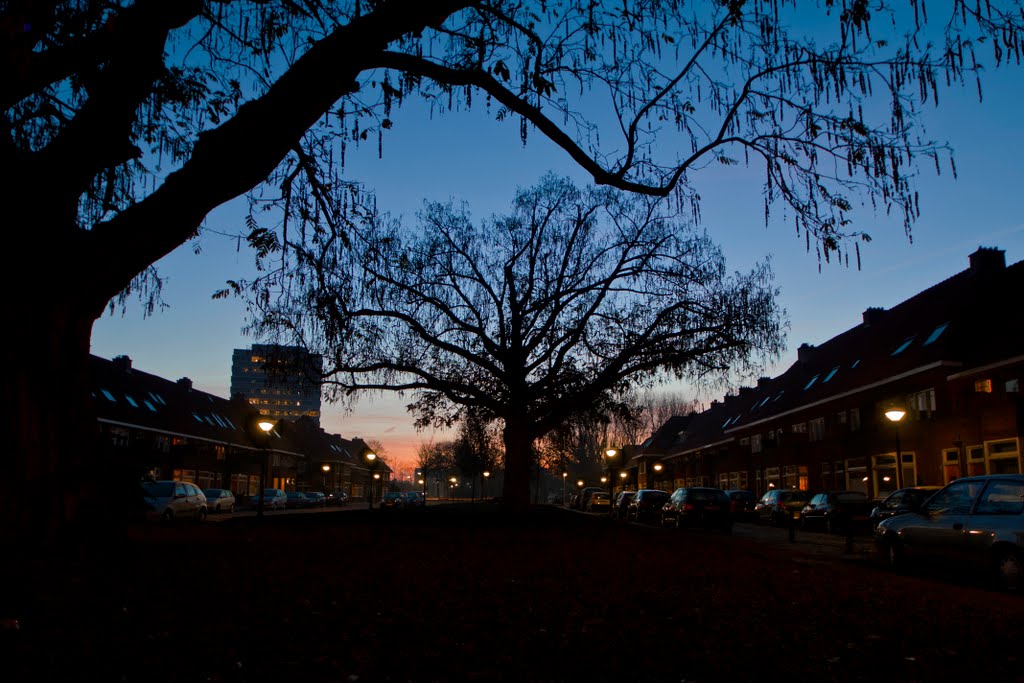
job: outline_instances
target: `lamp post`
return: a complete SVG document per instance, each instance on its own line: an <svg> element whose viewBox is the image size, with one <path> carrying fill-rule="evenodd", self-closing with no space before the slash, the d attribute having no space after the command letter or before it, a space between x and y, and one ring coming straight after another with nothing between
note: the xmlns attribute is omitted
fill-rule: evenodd
<svg viewBox="0 0 1024 683"><path fill-rule="evenodd" d="M376 479L379 479L379 474L375 472L377 464L377 455L372 451L368 451L364 456L364 457L373 476L368 482L369 486L368 505L368 509L373 509L374 483Z"/></svg>
<svg viewBox="0 0 1024 683"><path fill-rule="evenodd" d="M455 493L455 489L457 482L457 477L453 476L449 478L450 487L449 491L450 495L450 500L454 501Z"/></svg>
<svg viewBox="0 0 1024 683"><path fill-rule="evenodd" d="M264 496L265 492L268 466L269 448L269 442L271 433L276 425L276 422L267 418L260 418L256 426L261 430L264 436L262 440L262 452L260 482L260 487L257 514L257 518L264 518L265 500Z"/></svg>
<svg viewBox="0 0 1024 683"><path fill-rule="evenodd" d="M607 471L607 478L602 477L602 482L607 481L609 500L609 517L611 517L613 508L612 502L612 494L614 487L612 467L612 459L618 455L618 450L614 448L608 448L605 452Z"/></svg>
<svg viewBox="0 0 1024 683"><path fill-rule="evenodd" d="M323 478L323 482L324 492L327 496L328 490L327 478L331 468L330 464L325 463L322 466Z"/></svg>
<svg viewBox="0 0 1024 683"><path fill-rule="evenodd" d="M885 411L885 417L891 421L895 427L896 441L896 471L895 486L898 491L902 486L902 463L900 437L900 431L899 427L902 420L906 416L906 411L898 407L893 407Z"/></svg>
<svg viewBox="0 0 1024 683"><path fill-rule="evenodd" d="M372 509L372 500L376 493L377 487L377 483L381 477L380 473L374 472L372 477L371 488L371 498L370 509Z"/></svg>
<svg viewBox="0 0 1024 683"><path fill-rule="evenodd" d="M492 473L488 470L484 470L482 474L483 478L483 484L482 499L487 497L488 488L487 483Z"/></svg>
<svg viewBox="0 0 1024 683"><path fill-rule="evenodd" d="M562 502L563 506L567 506L568 501L566 499L566 488L568 473L563 471L562 475L563 483L563 491Z"/></svg>

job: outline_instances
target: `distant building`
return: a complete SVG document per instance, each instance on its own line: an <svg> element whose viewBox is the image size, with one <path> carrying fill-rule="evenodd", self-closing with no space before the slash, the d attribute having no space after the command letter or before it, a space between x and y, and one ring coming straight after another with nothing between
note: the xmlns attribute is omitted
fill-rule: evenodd
<svg viewBox="0 0 1024 683"><path fill-rule="evenodd" d="M319 426L321 411L321 386L318 380L322 370L322 357L305 351L297 347L274 345L254 345L249 349L234 349L233 354L230 392L232 396L241 395L263 415L294 421L307 416Z"/></svg>

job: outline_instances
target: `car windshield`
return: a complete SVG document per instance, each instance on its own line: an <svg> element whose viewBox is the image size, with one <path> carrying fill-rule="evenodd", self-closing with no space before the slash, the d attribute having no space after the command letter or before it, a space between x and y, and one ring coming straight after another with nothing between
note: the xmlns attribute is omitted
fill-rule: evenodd
<svg viewBox="0 0 1024 683"><path fill-rule="evenodd" d="M275 489L265 489L264 492L264 496L276 496L277 494L277 490Z"/></svg>
<svg viewBox="0 0 1024 683"><path fill-rule="evenodd" d="M219 497L221 494L221 490L213 489L208 489L203 492L208 498L213 497Z"/></svg>
<svg viewBox="0 0 1024 683"><path fill-rule="evenodd" d="M143 485L143 491L146 496L155 498L168 497L172 496L174 491L174 482L148 482Z"/></svg>
<svg viewBox="0 0 1024 683"><path fill-rule="evenodd" d="M806 501L810 499L810 493L806 491L783 491L779 493L782 501Z"/></svg>
<svg viewBox="0 0 1024 683"><path fill-rule="evenodd" d="M384 499L392 500L401 498L401 494L397 493L388 493L384 495Z"/></svg>
<svg viewBox="0 0 1024 683"><path fill-rule="evenodd" d="M711 502L719 500L724 496L723 492L708 490L704 490L696 489L691 492L693 500L705 502Z"/></svg>
<svg viewBox="0 0 1024 683"><path fill-rule="evenodd" d="M836 501L851 502L867 500L867 494L860 492L844 492L836 495Z"/></svg>

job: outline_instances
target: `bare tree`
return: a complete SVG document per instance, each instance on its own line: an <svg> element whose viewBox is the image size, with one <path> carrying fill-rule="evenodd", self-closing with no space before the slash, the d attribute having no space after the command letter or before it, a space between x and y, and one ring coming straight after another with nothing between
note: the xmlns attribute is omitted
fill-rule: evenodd
<svg viewBox="0 0 1024 683"><path fill-rule="evenodd" d="M23 484L0 502L4 528L32 535L61 528L76 517L76 502L92 488L103 501L101 482L89 483L92 419L87 357L92 324L104 311L139 296L148 312L159 307L162 280L152 264L196 236L210 210L245 194L254 208L243 231L261 257L293 238L342 228L363 210L344 167L346 148L365 141L383 150L386 130L403 122L400 106L413 99L436 111L476 108L518 128L523 139L540 132L600 184L697 203L689 177L708 163L756 162L766 178L766 208L784 209L827 258L862 227L852 221L858 202L904 214L908 227L918 213L912 184L915 161L944 151L921 134L919 114L946 84L970 83L983 67L981 45L992 63L1020 61L1019 3L951 2L949 14L928 25L919 0L799 0L593 2L580 0L67 0L60 2L9 0L0 4L0 164L7 247L23 267L3 269L9 319L25 323L3 351L8 476ZM790 29L794 16L819 35ZM63 387L66 399L53 401L53 387Z"/></svg>
<svg viewBox="0 0 1024 683"><path fill-rule="evenodd" d="M284 343L300 345L325 357L325 381L343 395L361 391L416 392L411 408L421 424L450 425L468 409L484 420L501 420L505 455L505 501L526 504L534 442L572 418L611 403L629 387L673 376L701 381L759 368L781 350L783 324L769 267L761 264L748 274L727 274L722 254L705 235L664 210L664 202L609 190L579 190L568 180L548 175L535 187L519 191L511 213L474 224L465 210L448 204L429 204L417 229L409 229L372 215L363 223L308 243L287 245L293 257L289 287L272 298L264 296L257 281L251 304L259 313L255 329Z"/></svg>

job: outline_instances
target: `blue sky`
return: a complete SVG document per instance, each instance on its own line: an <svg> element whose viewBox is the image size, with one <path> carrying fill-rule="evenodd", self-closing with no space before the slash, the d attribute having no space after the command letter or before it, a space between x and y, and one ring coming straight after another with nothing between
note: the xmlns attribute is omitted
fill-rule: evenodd
<svg viewBox="0 0 1024 683"><path fill-rule="evenodd" d="M974 89L945 93L940 108L927 110L925 122L931 138L948 141L955 150L959 179L954 180L947 166L937 178L930 162L920 165L921 216L910 244L898 218L879 217L866 221L874 241L861 247L862 269L819 263L781 215L765 227L759 174L741 167L716 167L693 177L703 200L703 225L724 249L730 269L743 271L770 255L791 324L786 354L764 374L778 374L791 364L801 343L817 344L857 324L865 307L890 307L967 267L967 256L980 246L1004 248L1008 265L1024 258L1024 220L1019 201L1024 191L1024 122L1020 110L1024 70L996 70L986 76L984 102L979 104ZM377 159L376 143L349 152L346 173L376 191L380 208L411 219L424 200L465 199L476 217L505 210L517 186L531 185L550 169L585 183L588 179L563 152L536 133L524 149L516 121L495 122L481 109L430 116L413 104L398 111L385 141L383 159ZM136 368L171 379L189 376L199 389L227 397L232 350L253 343L241 333L245 308L239 300L211 300L211 294L224 286L224 281L252 275L252 255L233 241L208 232L156 264L167 281L163 299L170 307L145 320L138 305L102 318L93 328L92 353L107 358L126 353ZM416 433L400 399L377 398L361 402L353 413L325 405L323 424L329 431L381 441L394 457L413 458L417 443L433 435ZM236 203L213 212L206 223L212 230L235 234L244 232L242 204Z"/></svg>

